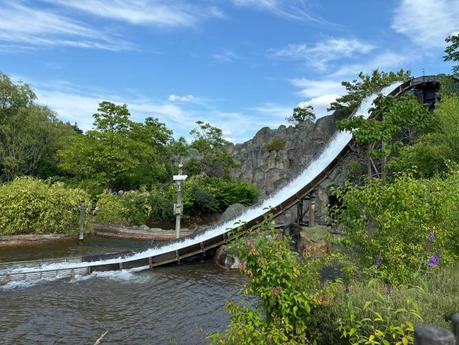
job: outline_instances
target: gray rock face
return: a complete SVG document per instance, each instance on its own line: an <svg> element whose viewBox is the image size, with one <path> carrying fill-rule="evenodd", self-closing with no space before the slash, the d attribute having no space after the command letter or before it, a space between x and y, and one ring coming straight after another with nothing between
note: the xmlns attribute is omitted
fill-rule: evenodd
<svg viewBox="0 0 459 345"><path fill-rule="evenodd" d="M242 144L228 146L229 151L241 166L233 171L233 175L256 185L261 193L261 198L270 195L304 170L312 160L320 154L336 131L335 116L331 115L319 119L316 123L289 127L281 126L277 129L263 128L256 134L254 138ZM333 186L343 185L345 180L352 177L352 173L349 169L349 164L359 162L359 152L352 152L343 158L322 182L309 194L315 201L315 219L318 224L329 224L328 207ZM293 207L276 218L277 224L288 224L295 221L298 217L297 208ZM307 219L307 213L303 220Z"/></svg>
<svg viewBox="0 0 459 345"><path fill-rule="evenodd" d="M331 115L319 119L314 123L308 123L287 127L283 125L277 129L263 128L256 134L254 138L244 143L228 146L229 151L240 165L233 172L233 176L238 177L257 186L261 192L262 196L268 195L275 191L301 172L311 161L318 154L322 151L336 130L335 123L335 117Z"/></svg>
<svg viewBox="0 0 459 345"><path fill-rule="evenodd" d="M220 217L219 221L222 223L233 219L236 219L236 217L243 213L243 212L247 207L241 204L237 203L229 206Z"/></svg>
<svg viewBox="0 0 459 345"><path fill-rule="evenodd" d="M418 326L415 330L414 336L415 344L418 345L455 345L456 342L453 333L445 329L431 326Z"/></svg>
<svg viewBox="0 0 459 345"><path fill-rule="evenodd" d="M224 245L218 248L214 256L214 262L221 267L230 270L239 269L241 264L241 263L240 259L230 252L227 247Z"/></svg>

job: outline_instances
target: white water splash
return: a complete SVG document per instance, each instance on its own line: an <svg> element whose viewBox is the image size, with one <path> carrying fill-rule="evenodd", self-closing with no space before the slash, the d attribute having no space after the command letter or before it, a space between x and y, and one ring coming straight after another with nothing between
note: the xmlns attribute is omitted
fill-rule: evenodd
<svg viewBox="0 0 459 345"><path fill-rule="evenodd" d="M125 269L114 271L95 271L88 275L77 275L71 278L69 282L72 283L85 281L99 278L103 279L107 279L117 281L130 281L135 280L144 281L144 279L140 279L135 273L147 270L149 269L149 266L140 267L129 269Z"/></svg>
<svg viewBox="0 0 459 345"><path fill-rule="evenodd" d="M316 178L337 156L349 143L353 137L350 132L337 132L330 141L319 157L310 163L302 173L291 181L284 187L264 201L260 204L248 209L238 217L238 222L246 223L266 213L268 209L280 204L298 192L306 185ZM70 263L66 262L46 264L41 264L35 267L15 268L6 273L29 273L38 272L42 270L53 270L79 268L92 266L112 264L147 258L181 249L208 240L225 233L237 227L233 220L215 226L192 238L187 238L181 241L155 248L151 248L128 256L91 262L80 262ZM367 118L374 100L378 95L378 93L364 99L355 113ZM381 91L381 94L386 95L391 91L398 87L402 83L395 83Z"/></svg>

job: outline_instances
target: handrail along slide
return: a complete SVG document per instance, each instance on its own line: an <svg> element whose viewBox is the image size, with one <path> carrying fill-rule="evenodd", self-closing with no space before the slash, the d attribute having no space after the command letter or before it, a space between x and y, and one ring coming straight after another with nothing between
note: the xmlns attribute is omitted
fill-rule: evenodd
<svg viewBox="0 0 459 345"><path fill-rule="evenodd" d="M179 261L186 258L202 254L209 250L220 246L242 235L253 226L263 221L269 212L275 217L292 207L302 199L322 182L333 170L344 157L351 152L352 139L330 162L327 166L318 173L315 177L296 192L286 199L270 209L240 225L234 225L220 234L186 245L187 241L197 239L211 229L200 232L184 240L177 240L156 248L150 248L151 250L156 249L160 253L142 256L143 252L147 253L149 249L136 253L118 253L107 256L102 255L96 258L83 257L80 262L76 257L72 263L64 264L56 259L54 268L52 264L40 266L36 269L27 270L19 269L9 270L1 268L5 265L0 265L0 284L14 280L37 276L41 278L48 276L54 272L54 276L60 277L60 272L65 276L80 274L89 274L95 271L110 271L135 268L142 269L147 269ZM397 97L409 90L426 83L438 83L438 76L426 76L411 79L401 84L389 93L392 97ZM174 244L179 245L181 242L184 246L176 248L172 248ZM62 267L58 266L60 262ZM171 246L170 250L166 249Z"/></svg>

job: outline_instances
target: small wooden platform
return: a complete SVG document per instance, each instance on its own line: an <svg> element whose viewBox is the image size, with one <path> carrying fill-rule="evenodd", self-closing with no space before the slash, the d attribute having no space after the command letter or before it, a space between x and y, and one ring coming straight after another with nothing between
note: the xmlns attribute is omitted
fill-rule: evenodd
<svg viewBox="0 0 459 345"><path fill-rule="evenodd" d="M115 238L128 239L147 240L162 241L168 241L172 240L176 238L176 234L175 230L149 229L150 230L136 229L130 228L122 225L110 224L93 223L94 234L103 237ZM188 230L180 230L180 238L184 238L189 236L193 234L193 232Z"/></svg>
<svg viewBox="0 0 459 345"><path fill-rule="evenodd" d="M75 238L75 236L62 234L25 234L23 235L16 235L0 236L0 247L8 247L22 245L39 245L45 243L43 242L60 241Z"/></svg>

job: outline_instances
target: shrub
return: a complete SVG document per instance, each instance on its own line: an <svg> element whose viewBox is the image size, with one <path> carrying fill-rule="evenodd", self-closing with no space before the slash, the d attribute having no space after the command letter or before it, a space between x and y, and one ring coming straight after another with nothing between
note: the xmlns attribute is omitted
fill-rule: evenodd
<svg viewBox="0 0 459 345"><path fill-rule="evenodd" d="M257 201L259 194L258 188L252 184L246 182L240 181L222 181L217 184L217 193L216 197L219 203L219 207L220 211L224 210L229 206L236 203L239 203L246 206L249 206L253 204Z"/></svg>
<svg viewBox="0 0 459 345"><path fill-rule="evenodd" d="M364 170L361 163L357 160L352 160L346 163L345 163L344 167L348 178L352 181L360 182L359 181L360 177L364 175Z"/></svg>
<svg viewBox="0 0 459 345"><path fill-rule="evenodd" d="M212 213L217 213L219 210L218 203L215 197L217 193L217 189L214 182L215 179L204 174L199 174L192 177L185 181L183 188L184 188L183 198L185 214L190 215L200 215Z"/></svg>
<svg viewBox="0 0 459 345"><path fill-rule="evenodd" d="M367 341L372 334L376 340L381 342L383 336L391 344L397 342L392 339L392 331L403 332L411 345L413 332L411 325L426 324L450 329L450 321L453 314L459 310L459 286L456 281L459 277L459 270L457 264L450 267L444 267L423 277L418 287L401 286L397 287L388 285L374 280L369 283L355 282L346 287L343 284L337 292L326 319L337 321L343 335L353 343L363 340ZM403 342L403 335L399 334L399 340Z"/></svg>
<svg viewBox="0 0 459 345"><path fill-rule="evenodd" d="M184 198L185 212L190 215L223 212L229 206L236 203L240 203L246 206L249 206L257 201L259 193L256 187L249 183L237 180L226 180L219 178L211 177L203 174L193 176L185 182L184 189Z"/></svg>
<svg viewBox="0 0 459 345"><path fill-rule="evenodd" d="M173 206L176 196L176 188L173 183L162 187L156 186L151 192L141 191L135 191L125 192L122 196L114 195L108 192L103 193L99 196L97 204L96 220L105 223L132 224L138 225L173 219ZM254 204L258 197L258 190L251 184L240 181L231 181L220 178L210 177L205 174L200 174L191 177L183 183L183 200L185 213L189 216L201 215L223 212L230 204L239 203L246 205Z"/></svg>
<svg viewBox="0 0 459 345"><path fill-rule="evenodd" d="M413 145L403 147L399 156L394 159L390 162L390 168L394 171L403 171L412 170L415 176L426 177L431 177L437 174L448 170L448 162L454 162L459 163L459 96L444 94L435 111L430 128L431 132L421 136L417 142Z"/></svg>
<svg viewBox="0 0 459 345"><path fill-rule="evenodd" d="M102 193L99 197L97 203L96 221L104 223L110 223L130 225L141 225L156 221L166 220L172 218L172 204L170 192L167 188L164 190L154 190L150 192L142 191L129 191L120 196L107 192Z"/></svg>
<svg viewBox="0 0 459 345"><path fill-rule="evenodd" d="M279 151L284 149L286 144L284 139L280 137L274 137L270 142L265 145L265 147L269 152L274 151Z"/></svg>
<svg viewBox="0 0 459 345"><path fill-rule="evenodd" d="M459 231L458 205L459 201L459 169L455 169L446 179L416 180L406 175L400 176L390 183L385 184L378 180L372 180L366 186L349 187L340 196L342 203L339 219L349 236L348 241L357 256L358 262L367 272L395 284L410 282L414 275L434 269L438 262L451 263L457 258L458 250L457 238Z"/></svg>
<svg viewBox="0 0 459 345"><path fill-rule="evenodd" d="M230 324L224 333L218 332L208 336L212 344L313 344L317 345L374 344L413 344L414 327L420 323L449 328L451 316L459 309L459 271L457 264L430 271L416 282L420 287L403 285L393 286L378 279L372 279L367 283L355 280L346 284L339 281L332 283L321 280L319 272L323 272L323 263L331 258L325 257L307 258L301 262L290 249L291 239L276 234L268 222L254 229L253 233L231 245L231 251L241 259L241 271L248 279L244 290L243 303L227 302L227 309L231 317Z"/></svg>
<svg viewBox="0 0 459 345"><path fill-rule="evenodd" d="M410 297L400 301L392 296L393 291L380 291L385 288L377 281L371 280L364 290L358 290L345 294L344 301L334 301L341 306L341 316L338 320L338 329L343 337L349 340L350 344L368 344L372 345L379 344L387 345L394 344L414 344L414 323L422 320L419 310L419 305ZM358 293L364 291L363 295Z"/></svg>
<svg viewBox="0 0 459 345"><path fill-rule="evenodd" d="M0 204L2 205L0 209L0 235L27 234L60 233L70 234L77 232L79 223L79 206L81 201L85 202L86 210L90 209L90 200L88 194L80 189L73 189L67 188L61 183L50 184L38 179L27 177L22 177L16 179L12 182L0 186Z"/></svg>
<svg viewBox="0 0 459 345"><path fill-rule="evenodd" d="M149 195L149 200L151 207L151 221L160 221L169 220L174 217L173 212L173 206L176 192L172 185L168 187L158 188L151 191Z"/></svg>
<svg viewBox="0 0 459 345"><path fill-rule="evenodd" d="M127 210L127 216L129 223L138 225L142 224L146 224L151 218L152 210L153 206L150 198L151 194L147 192L135 191L130 191L125 193L121 196L121 200L123 204Z"/></svg>
<svg viewBox="0 0 459 345"><path fill-rule="evenodd" d="M248 296L255 296L257 304L253 305L239 305L233 302L227 303L227 308L231 316L231 322L225 333L216 333L210 336L211 342L215 344L303 344L312 342L316 339L318 326L315 319L315 313L329 302L327 291L319 288L319 282L315 273L306 265L302 265L297 259L296 255L290 249L290 238L276 234L272 224L269 220L254 230L268 230L268 233L259 233L253 238L239 241L234 248L244 263L241 269L248 278L246 287L243 291Z"/></svg>
<svg viewBox="0 0 459 345"><path fill-rule="evenodd" d="M96 206L95 221L103 223L128 224L129 223L128 212L127 208L122 201L121 198L108 192L103 192L99 197Z"/></svg>

